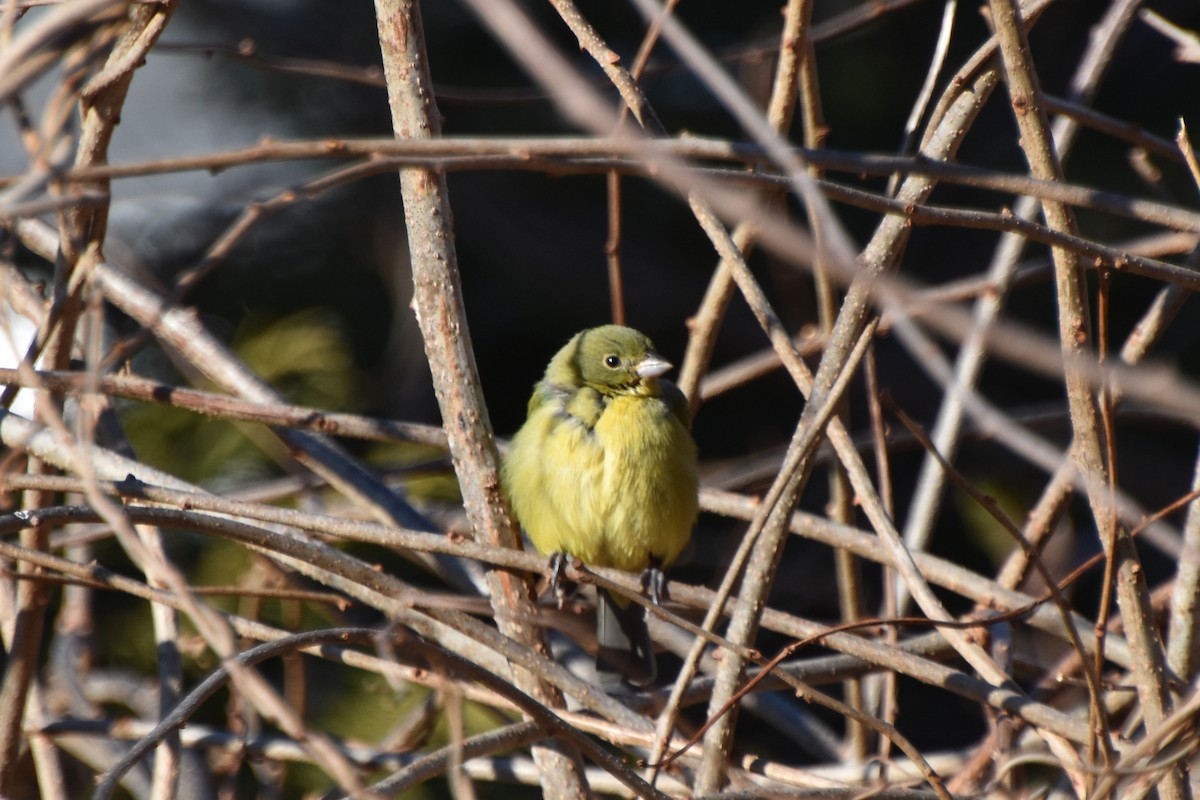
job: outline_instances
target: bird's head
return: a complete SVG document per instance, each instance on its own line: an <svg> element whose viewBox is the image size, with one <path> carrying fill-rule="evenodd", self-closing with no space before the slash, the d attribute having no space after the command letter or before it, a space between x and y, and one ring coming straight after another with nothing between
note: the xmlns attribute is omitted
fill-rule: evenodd
<svg viewBox="0 0 1200 800"><path fill-rule="evenodd" d="M658 394L657 380L673 366L654 351L654 345L646 335L631 328L615 325L605 325L580 333L574 355L574 365L583 383L604 394Z"/></svg>

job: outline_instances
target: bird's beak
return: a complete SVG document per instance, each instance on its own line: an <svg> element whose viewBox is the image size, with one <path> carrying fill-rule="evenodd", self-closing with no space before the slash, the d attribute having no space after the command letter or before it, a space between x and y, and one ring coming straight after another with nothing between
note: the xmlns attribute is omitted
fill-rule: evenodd
<svg viewBox="0 0 1200 800"><path fill-rule="evenodd" d="M655 353L651 352L636 366L636 372L640 378L656 378L664 374L671 369L673 365Z"/></svg>

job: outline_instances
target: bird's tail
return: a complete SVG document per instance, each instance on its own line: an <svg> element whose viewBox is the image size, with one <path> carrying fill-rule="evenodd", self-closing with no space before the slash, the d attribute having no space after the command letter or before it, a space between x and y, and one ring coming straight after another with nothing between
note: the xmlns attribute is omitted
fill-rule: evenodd
<svg viewBox="0 0 1200 800"><path fill-rule="evenodd" d="M635 686L642 687L654 682L656 675L656 664L643 609L640 605L626 601L623 606L605 590L599 588L597 611L597 670L605 689L618 689L622 679Z"/></svg>

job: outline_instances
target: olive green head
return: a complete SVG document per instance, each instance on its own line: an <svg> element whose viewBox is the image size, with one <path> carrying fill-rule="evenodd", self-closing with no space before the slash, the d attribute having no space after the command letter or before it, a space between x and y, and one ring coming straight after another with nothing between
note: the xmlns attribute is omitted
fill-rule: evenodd
<svg viewBox="0 0 1200 800"><path fill-rule="evenodd" d="M606 325L581 332L564 349L563 354L569 353L570 368L581 383L605 394L620 393L642 393L655 390L657 379L670 369L672 365L656 353L653 343L646 335L634 329L616 325Z"/></svg>

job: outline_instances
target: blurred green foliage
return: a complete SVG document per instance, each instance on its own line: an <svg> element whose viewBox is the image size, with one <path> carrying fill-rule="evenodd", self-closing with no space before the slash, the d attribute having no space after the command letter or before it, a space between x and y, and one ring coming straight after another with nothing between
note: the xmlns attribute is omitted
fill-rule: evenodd
<svg viewBox="0 0 1200 800"><path fill-rule="evenodd" d="M325 409L352 410L359 405L360 377L346 338L335 315L323 309L311 307L276 319L249 314L237 329L232 346L238 356L291 403ZM210 419L192 412L151 404L126 404L120 416L128 436L141 461L202 485L217 481L224 487L272 474L270 453L280 450L276 441L257 424L243 424Z"/></svg>

